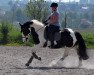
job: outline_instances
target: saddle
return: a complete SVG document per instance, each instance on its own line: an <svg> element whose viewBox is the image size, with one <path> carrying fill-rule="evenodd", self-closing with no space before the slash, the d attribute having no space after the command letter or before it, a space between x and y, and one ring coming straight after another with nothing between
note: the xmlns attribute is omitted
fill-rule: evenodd
<svg viewBox="0 0 94 75"><path fill-rule="evenodd" d="M61 31L59 30L55 31L55 33L53 33L53 29L52 28L50 29L49 30L47 26L44 31L44 37L46 40L53 41L59 41L61 37Z"/></svg>

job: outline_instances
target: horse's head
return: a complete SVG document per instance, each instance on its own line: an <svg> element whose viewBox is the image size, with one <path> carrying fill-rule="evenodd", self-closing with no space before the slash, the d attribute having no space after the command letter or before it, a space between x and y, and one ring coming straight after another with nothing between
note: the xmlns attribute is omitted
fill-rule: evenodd
<svg viewBox="0 0 94 75"><path fill-rule="evenodd" d="M24 42L28 40L28 36L30 32L30 24L31 26L33 22L27 21L29 22L24 23L23 25L19 23L21 28L22 37L23 41Z"/></svg>
<svg viewBox="0 0 94 75"><path fill-rule="evenodd" d="M21 27L21 30L23 42L26 42L28 40L29 36L29 34L31 34L33 38L35 44L39 44L40 42L38 36L38 34L36 32L34 27L30 27L34 24L33 23L32 21L29 21L27 22L22 25L19 23Z"/></svg>
<svg viewBox="0 0 94 75"><path fill-rule="evenodd" d="M28 28L23 25L21 27L21 32L23 36L28 36L28 35L30 32L29 28Z"/></svg>

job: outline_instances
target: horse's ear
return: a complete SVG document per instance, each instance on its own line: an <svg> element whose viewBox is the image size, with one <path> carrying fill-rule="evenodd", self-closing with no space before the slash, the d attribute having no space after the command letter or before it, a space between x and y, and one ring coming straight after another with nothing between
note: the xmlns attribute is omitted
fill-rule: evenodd
<svg viewBox="0 0 94 75"><path fill-rule="evenodd" d="M33 21L29 22L32 24L33 24Z"/></svg>
<svg viewBox="0 0 94 75"><path fill-rule="evenodd" d="M19 23L20 26L23 26L21 25L23 24Z"/></svg>

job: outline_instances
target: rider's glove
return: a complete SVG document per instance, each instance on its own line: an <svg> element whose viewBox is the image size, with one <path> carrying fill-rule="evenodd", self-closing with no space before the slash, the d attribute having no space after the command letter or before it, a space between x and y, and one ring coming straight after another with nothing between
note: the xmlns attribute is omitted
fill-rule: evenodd
<svg viewBox="0 0 94 75"><path fill-rule="evenodd" d="M44 26L45 25L48 25L47 19L46 21L43 21Z"/></svg>

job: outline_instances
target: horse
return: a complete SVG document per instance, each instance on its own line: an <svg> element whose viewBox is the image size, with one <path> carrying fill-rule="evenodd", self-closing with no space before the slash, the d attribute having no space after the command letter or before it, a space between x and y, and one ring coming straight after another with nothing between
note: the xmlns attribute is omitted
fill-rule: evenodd
<svg viewBox="0 0 94 75"><path fill-rule="evenodd" d="M79 63L78 67L81 66L82 60L87 60L89 57L87 53L86 45L85 44L84 40L82 36L79 32L75 31L74 31L70 28L66 28L64 29L59 31L58 33L60 37L57 41L57 44L53 47L58 48L59 45L60 48L64 47L65 49L63 57L60 59L63 60L68 56L69 48L71 48L75 47L77 51L77 53L79 57ZM37 40L37 44L41 43L39 41L39 37L37 36L39 36L36 31L37 30L43 28L45 29L45 25L41 22L37 20L33 20L29 21L23 24L24 25L20 25L21 27L22 37L24 34L24 36L27 41L27 37L25 36L29 36L28 35L31 31L32 37L36 37L38 38L34 38L32 39ZM47 41L48 41L47 39L46 43L47 45ZM36 40L35 43L36 45Z"/></svg>
<svg viewBox="0 0 94 75"><path fill-rule="evenodd" d="M21 33L22 33L22 40L23 42L28 42L30 33L32 36L34 43L36 45L40 43L40 40L39 40L39 35L36 33L35 28L40 28L40 26L44 26L39 22L37 20L28 21L23 24L20 23L19 24L21 28ZM36 52L32 52L32 54L29 60L28 61L25 65L27 66L29 66L29 64L33 61L34 58L41 61L41 57L38 56L36 53ZM35 27L33 27L31 25L35 23L35 25L34 25ZM33 22L32 21L33 21ZM40 30L40 29L39 29Z"/></svg>

